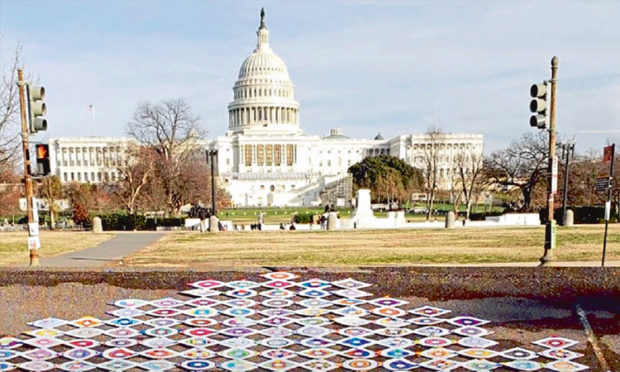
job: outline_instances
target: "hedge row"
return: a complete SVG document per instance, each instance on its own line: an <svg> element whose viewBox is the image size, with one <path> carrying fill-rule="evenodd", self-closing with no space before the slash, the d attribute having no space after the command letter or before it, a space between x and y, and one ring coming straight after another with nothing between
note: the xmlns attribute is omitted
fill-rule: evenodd
<svg viewBox="0 0 620 372"><path fill-rule="evenodd" d="M111 214L98 216L102 219L102 226L104 230L156 230L156 226L164 226L168 227L177 226L184 226L184 218L147 218L141 215Z"/></svg>
<svg viewBox="0 0 620 372"><path fill-rule="evenodd" d="M572 206L566 208L573 211L574 215L574 224L590 224L603 223L605 214L605 206ZM554 219L559 222L562 222L563 218L563 210L561 208L554 210ZM540 210L540 219L543 224L547 222L548 218L547 217L548 213L546 208ZM619 216L613 210L610 217L610 222L619 222Z"/></svg>

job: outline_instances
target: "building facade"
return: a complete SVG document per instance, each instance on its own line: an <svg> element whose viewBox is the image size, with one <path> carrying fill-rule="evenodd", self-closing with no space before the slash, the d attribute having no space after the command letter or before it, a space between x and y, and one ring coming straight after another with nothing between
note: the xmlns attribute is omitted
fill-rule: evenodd
<svg viewBox="0 0 620 372"><path fill-rule="evenodd" d="M80 182L97 184L104 182L114 182L119 176L117 168L127 162L127 152L131 145L136 143L132 139L121 137L66 137L62 138L51 138L48 143L49 147L50 173L59 177L62 183L75 182Z"/></svg>
<svg viewBox="0 0 620 372"><path fill-rule="evenodd" d="M448 188L450 176L455 170L455 158L461 154L481 156L483 149L483 136L479 134L462 134L444 133L435 136L428 134L404 134L385 140L380 134L371 139L350 138L339 129L333 129L325 136L305 134L301 127L300 103L295 99L295 89L284 61L273 51L269 43L269 33L262 14L257 34L257 44L251 55L243 62L239 70L238 78L233 87L233 99L228 106L228 127L224 135L213 139L207 139L204 146L209 150L217 150L216 165L218 183L229 192L234 206L283 206L320 205L325 203L321 195L331 194L328 190L335 187L342 188L341 181L347 177L349 167L369 156L390 155L398 157L417 168L425 169L424 157L431 146L438 146L437 164L440 188ZM126 153L133 141L127 138L59 138L50 140L50 160L52 173L58 175L62 182L87 182L96 183L118 179L116 165L126 160Z"/></svg>
<svg viewBox="0 0 620 372"><path fill-rule="evenodd" d="M483 136L478 134L455 134L447 133L432 137L427 134L402 135L387 140L378 135L373 139L357 139L348 137L339 129L332 129L328 135L323 137L305 134L301 128L300 106L295 97L295 91L286 66L282 59L274 53L269 43L269 33L262 12L260 25L257 34L257 44L251 55L242 63L237 80L233 87L233 100L228 106L229 118L228 129L225 135L208 142L209 149L218 151L217 166L220 183L228 190L235 206L318 205L324 203L319 196L326 188L346 177L348 168L368 156L377 156L383 154L399 157L415 167L422 168L424 153L431 142L436 143L441 149L437 164L441 177L440 187L445 187L449 176L454 170L454 158L460 151L467 151L473 154L482 154Z"/></svg>

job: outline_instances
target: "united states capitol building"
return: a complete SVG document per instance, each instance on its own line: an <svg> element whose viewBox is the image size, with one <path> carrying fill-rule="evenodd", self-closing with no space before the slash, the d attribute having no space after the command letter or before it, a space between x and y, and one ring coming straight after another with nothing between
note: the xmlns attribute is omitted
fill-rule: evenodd
<svg viewBox="0 0 620 372"><path fill-rule="evenodd" d="M325 196L331 191L342 189L349 191L339 194L343 197L350 197L350 179L347 175L348 168L368 156L391 155L400 158L417 168L424 168L424 155L427 147L432 145L429 134L404 134L385 140L380 134L371 139L350 138L339 129L333 129L325 136L305 134L301 126L301 107L295 96L294 86L285 63L272 49L269 42L269 31L264 22L264 13L261 13L261 20L257 35L257 45L251 55L242 63L237 80L233 87L233 100L228 106L229 118L228 129L223 136L204 141L207 150L217 150L216 165L219 184L228 191L234 206L304 206L326 204ZM116 177L112 164L123 157L123 151L130 140L126 138L50 138L50 156L52 171L64 182L101 182L104 177ZM438 163L441 189L447 187L449 178L455 167L454 159L457 154L481 155L483 148L483 136L479 134L464 134L445 133L433 138L432 142L440 148Z"/></svg>

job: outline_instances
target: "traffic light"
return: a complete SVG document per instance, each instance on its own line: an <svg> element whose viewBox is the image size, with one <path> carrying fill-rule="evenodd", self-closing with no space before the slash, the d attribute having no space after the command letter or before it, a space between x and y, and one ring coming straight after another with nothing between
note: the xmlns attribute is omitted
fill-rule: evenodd
<svg viewBox="0 0 620 372"><path fill-rule="evenodd" d="M531 85L530 94L533 99L530 101L530 109L533 114L530 118L530 125L539 129L545 129L548 125L548 120L549 116L548 111L550 91L547 82Z"/></svg>
<svg viewBox="0 0 620 372"><path fill-rule="evenodd" d="M47 176L50 172L49 146L46 144L39 144L35 146L36 153L37 175L42 176Z"/></svg>
<svg viewBox="0 0 620 372"><path fill-rule="evenodd" d="M47 120L43 116L47 113L46 105L44 101L45 97L45 87L31 86L27 85L28 104L29 112L29 131L33 134L38 132L47 130Z"/></svg>

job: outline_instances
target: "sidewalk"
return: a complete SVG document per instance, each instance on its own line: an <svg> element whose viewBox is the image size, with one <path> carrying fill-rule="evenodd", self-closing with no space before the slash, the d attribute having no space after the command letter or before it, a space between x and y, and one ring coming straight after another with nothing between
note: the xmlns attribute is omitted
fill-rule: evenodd
<svg viewBox="0 0 620 372"><path fill-rule="evenodd" d="M419 267L535 267L540 265L540 262L536 261L537 262L511 262L489 263L475 263L463 264L453 263L431 264L419 264L421 265L412 264L406 266ZM559 261L553 262L547 266L549 267L601 267L601 260L597 261ZM605 267L620 267L620 261L605 261Z"/></svg>
<svg viewBox="0 0 620 372"><path fill-rule="evenodd" d="M95 247L54 257L41 260L40 267L85 267L102 266L110 264L116 264L119 260L128 255L148 246L158 240L166 234L162 233L142 232L136 233L120 233L112 239L101 243Z"/></svg>

